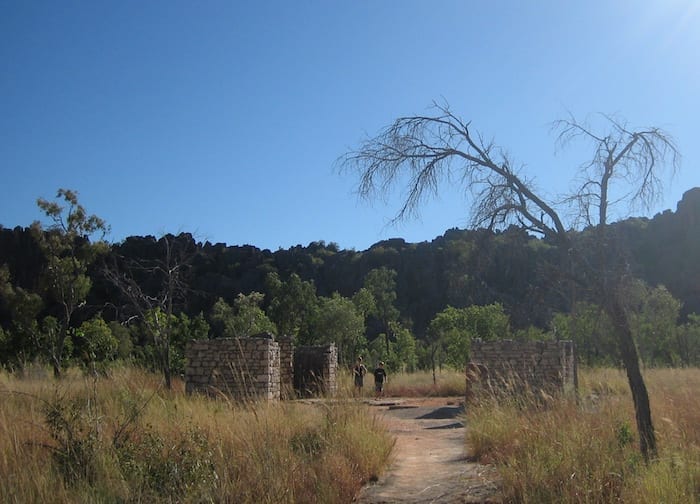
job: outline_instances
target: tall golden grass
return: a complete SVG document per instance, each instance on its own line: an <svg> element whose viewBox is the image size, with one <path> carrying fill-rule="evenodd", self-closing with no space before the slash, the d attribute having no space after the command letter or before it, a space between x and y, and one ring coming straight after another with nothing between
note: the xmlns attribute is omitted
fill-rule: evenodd
<svg viewBox="0 0 700 504"><path fill-rule="evenodd" d="M418 371L410 373L390 373L384 388L384 397L464 397L466 388L465 372L447 369L436 372L435 381L431 372L427 371ZM350 396L356 393L351 373L347 370L341 370L338 375L339 389L344 395ZM364 380L363 396L369 398L374 396L374 381L371 372Z"/></svg>
<svg viewBox="0 0 700 504"><path fill-rule="evenodd" d="M298 401L234 403L222 397L217 399L184 395L182 383L176 382L173 391L162 390L159 376L128 368L115 371L110 378L87 379L75 371L59 382L48 379L20 379L0 373L0 503L43 502L232 502L281 503L304 502L350 502L362 484L380 474L394 443L382 425L360 402L349 399L302 402Z"/></svg>
<svg viewBox="0 0 700 504"><path fill-rule="evenodd" d="M645 373L659 445L658 459L646 465L638 452L633 406L624 372L610 369L580 370L579 400L567 398L552 399L543 403L539 398L527 405L484 400L468 408L467 449L478 461L495 464L502 478L503 492L506 502L531 503L599 503L618 502L641 503L683 503L700 502L700 404L696 398L700 385L700 369L652 369Z"/></svg>

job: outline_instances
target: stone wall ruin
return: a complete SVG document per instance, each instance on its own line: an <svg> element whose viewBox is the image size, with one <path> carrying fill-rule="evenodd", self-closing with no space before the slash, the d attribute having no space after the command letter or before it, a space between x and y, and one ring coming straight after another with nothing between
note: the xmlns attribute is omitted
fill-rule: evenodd
<svg viewBox="0 0 700 504"><path fill-rule="evenodd" d="M187 361L185 379L187 393L203 393L209 395L222 395L238 400L276 400L297 395L322 394L335 394L337 387L337 351L334 344L320 347L302 347L294 349L291 338L283 337L276 342L272 335L266 334L245 338L226 338L190 341L187 346L185 356Z"/></svg>
<svg viewBox="0 0 700 504"><path fill-rule="evenodd" d="M335 395L337 391L337 379L338 359L336 346L332 344L323 346L307 346L297 348L294 352L294 388L301 396L326 395Z"/></svg>
<svg viewBox="0 0 700 504"><path fill-rule="evenodd" d="M575 392L578 384L575 354L573 341L533 341L519 342L511 340L487 341L475 340L471 342L470 359L467 369L467 401L485 393L491 395L521 395L529 393L554 395Z"/></svg>

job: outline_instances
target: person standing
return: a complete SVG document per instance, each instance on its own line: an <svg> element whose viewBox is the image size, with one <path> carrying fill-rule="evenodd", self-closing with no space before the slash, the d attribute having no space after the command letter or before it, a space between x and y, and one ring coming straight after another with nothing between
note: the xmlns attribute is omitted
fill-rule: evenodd
<svg viewBox="0 0 700 504"><path fill-rule="evenodd" d="M363 385L364 377L367 372L367 368L364 366L362 357L359 356L353 368L354 384L356 392L361 396L363 391Z"/></svg>
<svg viewBox="0 0 700 504"><path fill-rule="evenodd" d="M384 394L384 385L387 380L387 376L386 372L384 368L384 362L380 361L377 368L374 370L375 390L375 397L378 398Z"/></svg>

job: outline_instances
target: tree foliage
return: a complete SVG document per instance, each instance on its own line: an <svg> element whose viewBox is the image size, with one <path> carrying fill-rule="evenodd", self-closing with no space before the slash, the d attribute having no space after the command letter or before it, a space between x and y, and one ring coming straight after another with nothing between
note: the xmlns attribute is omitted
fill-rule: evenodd
<svg viewBox="0 0 700 504"><path fill-rule="evenodd" d="M75 343L77 315L85 309L86 299L93 283L87 269L99 256L107 252L107 245L102 240L108 228L104 221L95 215L90 215L79 202L77 192L66 189L58 189L56 197L57 201L49 201L41 198L36 201L38 206L51 223L46 227L36 220L31 227L31 235L42 258L40 270L31 288L12 286L9 282L9 269L4 269L0 283L4 284L3 296L13 316L13 338L6 338L6 343L15 349L20 360L42 356L51 363L55 376L60 377L65 363L70 357ZM99 237L93 244L89 241L95 236Z"/></svg>

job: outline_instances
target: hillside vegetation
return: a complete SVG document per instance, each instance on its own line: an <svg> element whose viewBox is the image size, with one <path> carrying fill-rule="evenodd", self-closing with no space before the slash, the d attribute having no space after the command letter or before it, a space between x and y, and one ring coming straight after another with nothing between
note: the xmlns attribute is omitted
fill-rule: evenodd
<svg viewBox="0 0 700 504"><path fill-rule="evenodd" d="M407 243L401 238L379 242L366 251L342 250L332 243L317 242L274 252L253 247L196 242L191 235L130 237L120 243L86 241L83 234L35 226L0 230L0 362L15 369L38 359L53 363L55 372L72 363L88 368L117 360L136 362L168 374L182 372L184 343L191 338L246 336L260 332L292 335L297 344L337 343L342 365L350 365L358 354L385 360L392 371L434 368L443 365L462 366L467 356L469 338L566 338L575 340L584 364L617 364L616 348L594 297L583 289L575 293L575 318L569 311L572 296L553 264L553 247L515 227L499 232L451 229L431 242ZM700 189L688 190L675 212L668 211L651 218L632 218L609 226L632 274L639 282L627 299L642 360L649 365L697 365L700 361L700 295L697 284L700 273ZM591 229L571 234L582 243L595 237ZM65 295L68 285L81 287L70 298ZM63 207L50 207L56 217Z"/></svg>

